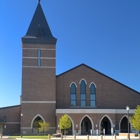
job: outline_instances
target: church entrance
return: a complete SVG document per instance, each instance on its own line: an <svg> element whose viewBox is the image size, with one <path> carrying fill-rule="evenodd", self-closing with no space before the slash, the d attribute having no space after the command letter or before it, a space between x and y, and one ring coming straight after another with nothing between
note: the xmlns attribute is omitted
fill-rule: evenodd
<svg viewBox="0 0 140 140"><path fill-rule="evenodd" d="M41 132L39 132L40 124L38 123L42 122L43 122L43 121L40 116L38 116L34 119L33 124L33 130L32 130L34 134L39 133Z"/></svg>
<svg viewBox="0 0 140 140"><path fill-rule="evenodd" d="M81 135L88 135L86 134L90 135L90 130L92 129L92 125L90 119L87 117L86 117L82 120L81 127Z"/></svg>
<svg viewBox="0 0 140 140"><path fill-rule="evenodd" d="M127 133L128 131L128 121L127 117L125 117L121 120L120 127L120 132L123 133ZM129 123L129 127L130 129L130 125Z"/></svg>
<svg viewBox="0 0 140 140"><path fill-rule="evenodd" d="M108 118L106 117L105 116L102 120L100 125L101 125L100 129L101 127L101 134L103 134L103 129L105 129L105 135L111 135L111 124Z"/></svg>
<svg viewBox="0 0 140 140"><path fill-rule="evenodd" d="M68 129L68 135L72 135L72 122L71 124L71 128Z"/></svg>
<svg viewBox="0 0 140 140"><path fill-rule="evenodd" d="M71 123L71 128L65 130L61 129L61 133L64 135L72 135L73 134L72 131L72 125Z"/></svg>
<svg viewBox="0 0 140 140"><path fill-rule="evenodd" d="M0 133L3 133L3 125L4 124L0 123Z"/></svg>

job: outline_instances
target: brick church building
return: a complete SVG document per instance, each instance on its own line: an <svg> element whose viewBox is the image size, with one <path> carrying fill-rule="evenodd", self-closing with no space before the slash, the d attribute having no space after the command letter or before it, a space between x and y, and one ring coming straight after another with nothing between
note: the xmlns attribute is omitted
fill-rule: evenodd
<svg viewBox="0 0 140 140"><path fill-rule="evenodd" d="M137 105L140 104L140 93L121 83L84 64L79 65L59 75L56 75L56 48L57 40L52 34L42 9L40 2L39 1L36 10L30 24L26 34L22 39L22 89L21 100L20 105L0 108L0 131L3 131L3 135L11 135L16 134L27 135L40 134L37 128L38 121L42 121L50 123L50 128L48 133L52 134L57 132L59 129L59 125L58 125L60 117L67 113L71 121L72 125L71 129L68 130L68 134L73 134L78 133L79 135L83 135L90 134L91 129L94 135L96 132L97 128L100 135L104 128L106 134L110 135L112 129L117 134L120 132L128 132L127 124L128 118L126 108L127 104L130 108L129 112L132 116ZM134 132L131 125L130 126L130 131Z"/></svg>

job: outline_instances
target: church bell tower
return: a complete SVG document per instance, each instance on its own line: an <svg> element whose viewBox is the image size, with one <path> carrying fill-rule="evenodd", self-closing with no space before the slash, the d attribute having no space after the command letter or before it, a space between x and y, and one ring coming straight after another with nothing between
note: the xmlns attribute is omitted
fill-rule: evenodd
<svg viewBox="0 0 140 140"><path fill-rule="evenodd" d="M36 133L38 133L38 132L34 130L34 121L38 118L45 122L49 123L50 124L50 128L49 133L55 133L55 120L56 98L56 43L57 39L53 37L53 36L50 29L44 14L39 0L38 3L37 7L26 34L22 39L22 85L21 106L21 133L25 135Z"/></svg>

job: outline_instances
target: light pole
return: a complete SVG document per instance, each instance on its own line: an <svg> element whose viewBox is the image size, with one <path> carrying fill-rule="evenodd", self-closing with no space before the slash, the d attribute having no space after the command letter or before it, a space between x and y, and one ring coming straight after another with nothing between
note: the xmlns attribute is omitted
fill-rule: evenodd
<svg viewBox="0 0 140 140"><path fill-rule="evenodd" d="M23 121L22 117L23 119L23 114L21 112L21 130L20 134L22 138L22 128Z"/></svg>
<svg viewBox="0 0 140 140"><path fill-rule="evenodd" d="M126 106L127 113L128 119L128 140L130 140L130 136L129 127L129 108L130 110L129 106Z"/></svg>

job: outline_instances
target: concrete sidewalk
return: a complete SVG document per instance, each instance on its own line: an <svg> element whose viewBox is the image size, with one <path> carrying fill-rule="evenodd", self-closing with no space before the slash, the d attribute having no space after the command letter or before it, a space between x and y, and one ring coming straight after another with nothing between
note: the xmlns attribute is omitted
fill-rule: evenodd
<svg viewBox="0 0 140 140"><path fill-rule="evenodd" d="M75 140L87 140L87 135L79 135L75 137L77 138ZM89 136L89 140L101 140L101 136ZM63 137L63 140L66 140L64 139L69 140L74 140L74 137L75 136L70 135L66 135L66 139L64 135ZM103 140L115 140L114 137L115 136L103 136ZM127 140L127 137L125 136L116 136L116 140ZM134 137L130 137L130 140L140 140L138 136ZM61 140L61 137L54 137L49 140ZM22 138L18 138L16 139L23 140L38 140L36 139L30 139ZM0 138L0 140L5 139L9 139L9 136L2 136L2 138ZM40 140L44 140L42 139L37 139Z"/></svg>
<svg viewBox="0 0 140 140"><path fill-rule="evenodd" d="M76 139L79 140L88 140L88 137L86 136L80 135L82 136L76 136ZM92 139L97 140L101 140L101 136L89 136L89 140L94 140ZM114 137L115 136L103 136L103 140L115 140ZM118 139L119 140L125 140L129 139L125 136L116 136L116 140ZM74 140L74 136L70 135L72 136L66 136L66 139L64 135L63 137L63 140L66 140L64 139L69 140ZM52 138L50 139L52 140L61 140L61 137L54 137ZM139 137L137 136L135 137L131 137L130 140L139 140Z"/></svg>

